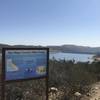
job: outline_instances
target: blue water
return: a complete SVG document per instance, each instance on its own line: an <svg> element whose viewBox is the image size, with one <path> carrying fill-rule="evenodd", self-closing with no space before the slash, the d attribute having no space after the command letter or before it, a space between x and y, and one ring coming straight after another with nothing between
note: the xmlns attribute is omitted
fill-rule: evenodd
<svg viewBox="0 0 100 100"><path fill-rule="evenodd" d="M50 59L53 59L53 57L57 60L63 59L68 60L73 60L73 59L77 62L88 62L86 61L92 62L93 60L93 56L95 55L91 54L84 54L70 53L65 53L59 52L57 53L50 53Z"/></svg>

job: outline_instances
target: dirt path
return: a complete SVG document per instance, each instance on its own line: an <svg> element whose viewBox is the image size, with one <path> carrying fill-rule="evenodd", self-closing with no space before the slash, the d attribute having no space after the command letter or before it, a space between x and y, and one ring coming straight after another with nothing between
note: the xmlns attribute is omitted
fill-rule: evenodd
<svg viewBox="0 0 100 100"><path fill-rule="evenodd" d="M98 82L94 84L91 86L91 89L89 93L89 96L85 96L85 97L81 99L83 100L100 100L100 82ZM85 99L86 98L88 99Z"/></svg>
<svg viewBox="0 0 100 100"><path fill-rule="evenodd" d="M92 86L90 93L91 93L91 97L90 100L100 100L100 82L97 83L93 85Z"/></svg>

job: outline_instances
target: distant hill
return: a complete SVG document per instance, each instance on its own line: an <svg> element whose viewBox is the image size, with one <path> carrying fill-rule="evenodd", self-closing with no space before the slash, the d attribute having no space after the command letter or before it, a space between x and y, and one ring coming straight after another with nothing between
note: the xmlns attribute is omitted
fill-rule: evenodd
<svg viewBox="0 0 100 100"><path fill-rule="evenodd" d="M63 52L74 53L93 53L91 54L97 53L95 54L100 53L100 47L90 47L84 46L70 45L63 45L61 46L47 46L53 51L58 51L59 53L59 51Z"/></svg>
<svg viewBox="0 0 100 100"><path fill-rule="evenodd" d="M100 53L100 47L92 47L84 46L70 45L63 45L59 46L44 46L50 48L50 51L53 52L60 52L73 53L83 53L96 54ZM30 47L28 48L37 47L44 47L42 46L27 45L10 45L4 44L0 44L0 51L1 53L1 49L4 47L14 47L21 48L21 47L25 48Z"/></svg>

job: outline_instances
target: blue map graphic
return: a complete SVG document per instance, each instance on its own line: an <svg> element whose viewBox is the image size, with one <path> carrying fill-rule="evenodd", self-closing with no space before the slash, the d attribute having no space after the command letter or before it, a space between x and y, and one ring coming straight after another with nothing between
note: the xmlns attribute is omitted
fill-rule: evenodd
<svg viewBox="0 0 100 100"><path fill-rule="evenodd" d="M43 51L31 52L29 50L29 54L28 52L22 52L24 51L19 52L15 51L17 52L7 52L6 55L6 72L5 79L8 80L12 80L23 79L34 78L39 77L46 76L47 72L46 73L47 63L47 54L46 52L42 50Z"/></svg>

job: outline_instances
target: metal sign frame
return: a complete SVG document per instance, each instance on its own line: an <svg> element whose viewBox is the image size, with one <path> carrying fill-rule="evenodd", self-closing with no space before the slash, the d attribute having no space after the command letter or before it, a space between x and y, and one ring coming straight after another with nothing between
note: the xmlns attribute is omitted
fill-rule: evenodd
<svg viewBox="0 0 100 100"><path fill-rule="evenodd" d="M49 72L49 48L2 48L2 81L1 85L2 83L1 94L1 100L4 100L5 98L5 84L8 83L17 82L21 82L30 80L43 79L45 78L46 79L45 83L46 81L46 100L48 100L48 86ZM6 80L5 79L5 73L6 75L5 71L6 73L5 69L6 65L5 64L5 52L8 50L46 50L47 54L47 62L46 73L47 71L46 76L40 77L36 77L25 79L9 80L8 81Z"/></svg>

